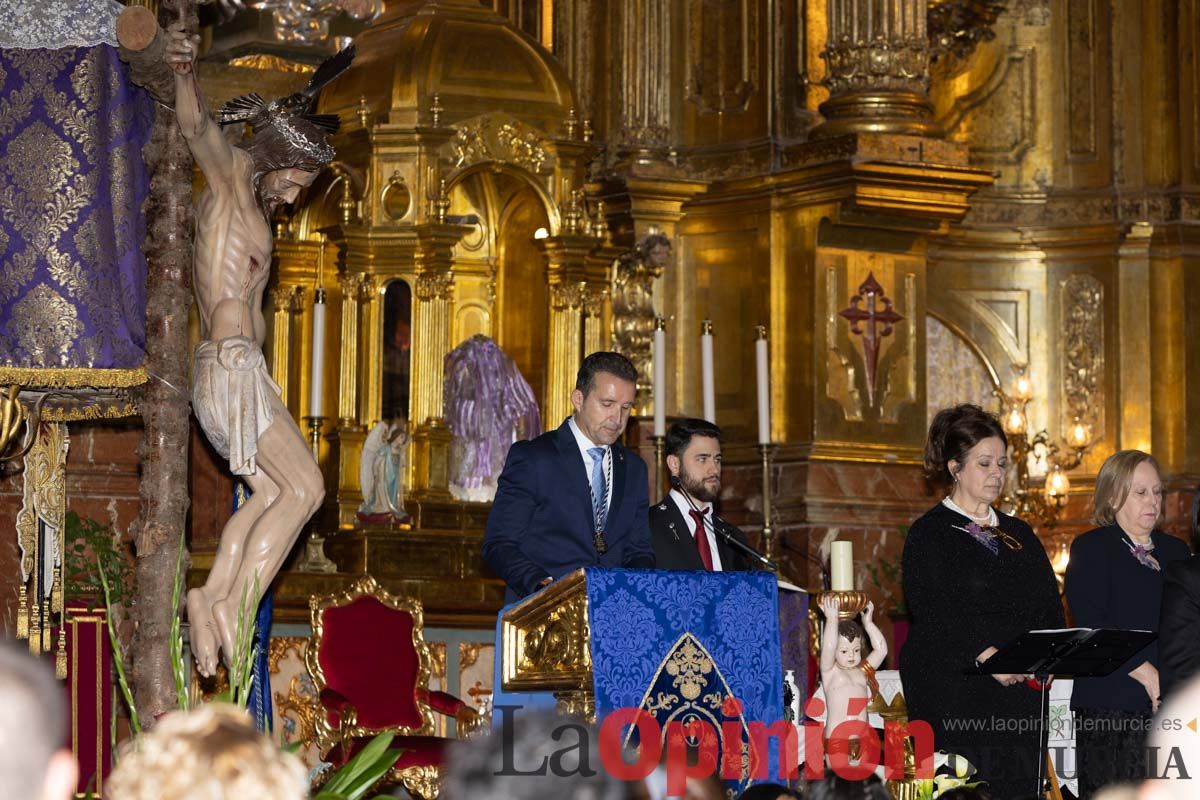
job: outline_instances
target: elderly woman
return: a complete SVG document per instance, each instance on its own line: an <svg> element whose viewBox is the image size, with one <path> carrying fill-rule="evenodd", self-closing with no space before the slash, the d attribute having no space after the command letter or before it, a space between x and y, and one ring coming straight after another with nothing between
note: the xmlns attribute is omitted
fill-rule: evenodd
<svg viewBox="0 0 1200 800"><path fill-rule="evenodd" d="M1076 624L1084 627L1135 630L1157 630L1163 587L1163 567L1188 557L1186 543L1154 529L1162 522L1162 484L1157 463L1150 455L1136 450L1122 450L1107 459L1096 478L1094 500L1094 520L1100 527L1074 539L1065 580L1066 595ZM1072 705L1077 721L1077 761L1081 798L1087 798L1109 783L1142 780L1145 776L1145 742L1154 711L1158 708L1160 694L1156 644L1151 644L1110 675L1102 678L1078 678L1073 685Z"/></svg>
<svg viewBox="0 0 1200 800"><path fill-rule="evenodd" d="M934 731L936 748L962 755L977 766L996 800L1033 796L1039 756L1039 695L1024 684L1027 676L1015 674L965 676L964 670L984 663L1009 641L1028 630L1062 627L1063 617L1054 575L1044 548L1025 522L996 511L992 505L1001 494L1007 467L1007 440L998 420L975 405L962 405L938 412L931 425L925 451L927 477L946 488L946 497L911 525L903 552L903 585L913 620L901 663L901 673L910 719L927 721Z"/></svg>

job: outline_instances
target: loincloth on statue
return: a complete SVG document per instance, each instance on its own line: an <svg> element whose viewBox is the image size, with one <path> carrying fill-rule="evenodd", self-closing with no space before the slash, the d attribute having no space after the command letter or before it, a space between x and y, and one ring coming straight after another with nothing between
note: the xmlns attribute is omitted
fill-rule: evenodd
<svg viewBox="0 0 1200 800"><path fill-rule="evenodd" d="M261 347L254 341L244 336L234 336L216 341L203 341L196 347L193 366L192 403L194 412L209 441L228 462L234 475L256 474L257 441L273 420L268 391L280 397L280 390L267 371Z"/></svg>
<svg viewBox="0 0 1200 800"><path fill-rule="evenodd" d="M852 762L857 762L861 755L861 743L859 737L842 737L829 738L826 742L826 755L831 756L839 753L847 756L848 760Z"/></svg>

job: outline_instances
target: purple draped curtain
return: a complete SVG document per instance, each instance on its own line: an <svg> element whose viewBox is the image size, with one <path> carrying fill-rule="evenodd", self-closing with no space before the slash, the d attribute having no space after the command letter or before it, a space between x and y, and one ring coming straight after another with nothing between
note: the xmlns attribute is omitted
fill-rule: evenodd
<svg viewBox="0 0 1200 800"><path fill-rule="evenodd" d="M148 139L153 119L152 103L144 91L131 84L113 46L103 45L54 49L0 49L0 367L130 369L142 366L145 352L146 263L141 249L146 227L141 207L148 191L148 176L140 151Z"/></svg>

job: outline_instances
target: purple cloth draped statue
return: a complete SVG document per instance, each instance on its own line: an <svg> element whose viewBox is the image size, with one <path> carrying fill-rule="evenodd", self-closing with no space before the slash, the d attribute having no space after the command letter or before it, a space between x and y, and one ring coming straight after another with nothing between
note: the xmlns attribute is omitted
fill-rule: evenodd
<svg viewBox="0 0 1200 800"><path fill-rule="evenodd" d="M541 431L539 409L531 388L512 359L503 353L492 339L477 334L456 347L444 358L444 415L454 437L450 455L450 490L457 499L473 502L490 502L495 495L496 483L513 440L536 437Z"/></svg>

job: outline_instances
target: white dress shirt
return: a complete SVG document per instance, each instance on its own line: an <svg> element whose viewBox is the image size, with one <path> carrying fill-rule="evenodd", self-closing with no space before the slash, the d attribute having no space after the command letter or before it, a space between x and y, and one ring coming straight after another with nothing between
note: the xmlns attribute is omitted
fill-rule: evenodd
<svg viewBox="0 0 1200 800"><path fill-rule="evenodd" d="M588 450L600 446L604 448L604 455L602 461L602 469L606 479L605 515L607 523L607 513L611 508L611 502L613 489L611 476L613 475L611 446L602 446L593 442L580 430L573 417L568 418L568 423L578 445L585 470L585 474L590 496L590 491L594 461Z"/></svg>
<svg viewBox="0 0 1200 800"><path fill-rule="evenodd" d="M713 571L723 571L721 560L713 527L715 523L711 502L701 502L698 498L691 498L697 510L704 512L709 524L703 525L704 533L707 537L712 561ZM668 493L679 509L687 525L689 533L695 536L695 519L691 514L693 507L679 489L674 488Z"/></svg>

